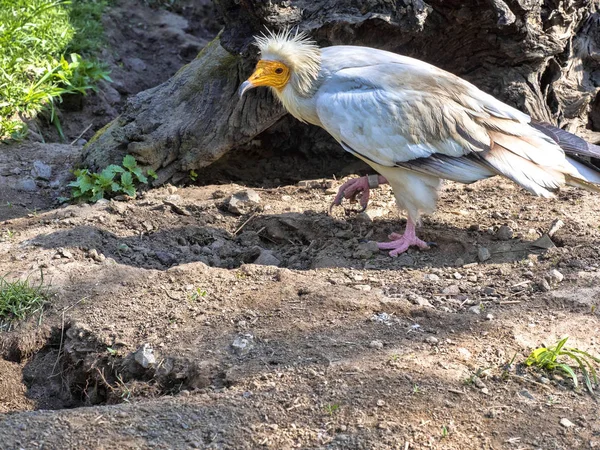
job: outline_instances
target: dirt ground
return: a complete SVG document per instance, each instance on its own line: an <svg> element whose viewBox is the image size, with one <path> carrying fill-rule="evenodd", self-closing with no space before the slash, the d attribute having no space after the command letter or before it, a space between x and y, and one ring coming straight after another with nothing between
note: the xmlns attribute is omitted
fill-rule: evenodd
<svg viewBox="0 0 600 450"><path fill-rule="evenodd" d="M505 180L493 179L470 186L446 183L437 212L425 218L419 233L437 246L391 258L372 244L404 226L387 185L373 192L368 212L348 215L341 206L328 215L328 207L341 181L332 177L280 185L276 179L182 187L166 186L142 193L134 200L75 205L57 203L82 150L79 145L30 143L0 147L0 275L45 280L52 294L46 310L0 335L0 449L177 449L316 448L339 449L559 449L600 448L600 417L596 398L559 377L533 372L522 365L532 349L569 334L569 344L600 355L600 196L568 188L555 199L537 199ZM311 162L297 155L301 175L310 172ZM256 173L273 162L259 157L252 164ZM189 26L198 42L207 27ZM549 238L548 233L557 219L565 224ZM139 16L154 17L152 11L140 9ZM80 111L81 125L91 110ZM108 17L122 17L113 9Z"/></svg>

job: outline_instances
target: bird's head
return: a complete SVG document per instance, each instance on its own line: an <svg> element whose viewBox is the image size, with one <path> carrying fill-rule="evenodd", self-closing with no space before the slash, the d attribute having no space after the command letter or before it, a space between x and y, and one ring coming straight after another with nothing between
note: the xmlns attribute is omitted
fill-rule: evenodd
<svg viewBox="0 0 600 450"><path fill-rule="evenodd" d="M292 33L289 29L278 33L269 32L254 39L260 51L260 58L252 75L240 86L239 91L240 97L250 89L260 86L267 86L273 88L278 95L290 84L302 95L308 95L314 82L318 77L320 68L321 54L319 47L303 33Z"/></svg>

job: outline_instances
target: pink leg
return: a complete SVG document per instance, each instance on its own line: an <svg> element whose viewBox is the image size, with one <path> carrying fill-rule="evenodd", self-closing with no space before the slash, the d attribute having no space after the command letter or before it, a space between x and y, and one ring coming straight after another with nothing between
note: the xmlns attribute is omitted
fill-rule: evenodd
<svg viewBox="0 0 600 450"><path fill-rule="evenodd" d="M410 246L416 246L422 249L429 248L428 244L417 237L415 223L409 218L406 226L405 233L402 235L396 233L392 233L389 237L393 241L378 243L379 249L386 250L390 250L390 256L395 257L404 252L407 251Z"/></svg>
<svg viewBox="0 0 600 450"><path fill-rule="evenodd" d="M337 194L330 207L330 212L334 205L335 206L341 205L344 198L354 201L356 200L356 196L360 193L359 202L363 211L367 208L370 194L370 189L367 176L363 176L363 177L351 179L344 183L339 189ZM385 177L378 175L378 184L384 184L389 183Z"/></svg>

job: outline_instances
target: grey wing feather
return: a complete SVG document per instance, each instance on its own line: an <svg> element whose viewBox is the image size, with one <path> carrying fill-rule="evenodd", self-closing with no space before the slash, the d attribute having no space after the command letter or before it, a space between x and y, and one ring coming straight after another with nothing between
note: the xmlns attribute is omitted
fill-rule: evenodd
<svg viewBox="0 0 600 450"><path fill-rule="evenodd" d="M600 146L589 143L580 137L554 126L547 123L537 122L532 121L530 125L550 137L568 154L573 155L586 156L594 158L600 158Z"/></svg>

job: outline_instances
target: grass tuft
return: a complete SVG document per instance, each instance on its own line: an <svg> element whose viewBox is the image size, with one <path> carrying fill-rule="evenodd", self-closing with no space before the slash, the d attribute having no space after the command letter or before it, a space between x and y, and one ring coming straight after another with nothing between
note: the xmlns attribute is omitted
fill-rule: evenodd
<svg viewBox="0 0 600 450"><path fill-rule="evenodd" d="M107 69L92 57L100 45L103 34L100 17L109 0L0 0L0 140L21 140L27 135L27 128L24 121L33 118L41 112L47 112L49 121L54 124L62 138L62 129L55 109L65 94L85 94L90 90L94 90L97 82L104 80L110 81Z"/></svg>
<svg viewBox="0 0 600 450"><path fill-rule="evenodd" d="M583 376L584 382L586 387L590 393L594 394L594 386L598 388L598 381L597 372L594 363L600 363L600 358L594 356L586 352L574 347L566 347L568 336L562 339L552 347L541 347L534 350L526 360L526 364L549 372L558 371L570 377L573 382L574 387L578 388L578 377L574 369L579 368ZM566 360L575 362L577 366L572 366L566 362L562 362ZM562 361L558 359L562 357Z"/></svg>
<svg viewBox="0 0 600 450"><path fill-rule="evenodd" d="M23 320L30 316L39 312L40 314L49 297L48 287L44 285L43 278L43 274L39 284L32 283L29 279L10 281L4 276L0 277L0 330L10 330L16 322Z"/></svg>

